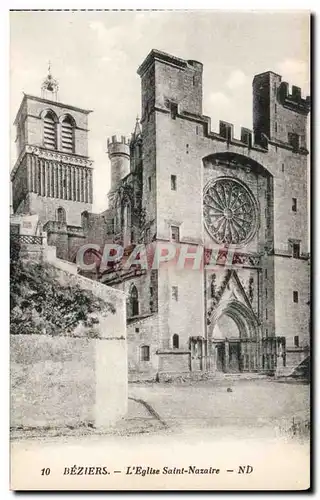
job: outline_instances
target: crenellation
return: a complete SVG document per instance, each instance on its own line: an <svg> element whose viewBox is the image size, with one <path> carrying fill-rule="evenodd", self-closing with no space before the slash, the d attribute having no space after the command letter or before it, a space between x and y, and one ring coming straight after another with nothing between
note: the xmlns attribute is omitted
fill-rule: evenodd
<svg viewBox="0 0 320 500"><path fill-rule="evenodd" d="M234 138L234 125L228 122L222 121L220 119L219 124L219 135L225 139L228 141L226 142L231 142Z"/></svg>
<svg viewBox="0 0 320 500"><path fill-rule="evenodd" d="M111 138L107 138L107 143L108 147L112 147L112 144L122 144L129 145L130 143L130 139L125 137L121 135L119 139L118 139L117 135L113 135Z"/></svg>
<svg viewBox="0 0 320 500"><path fill-rule="evenodd" d="M311 105L311 101L310 96L302 97L301 92L301 88L294 85L292 85L290 94L289 83L282 81L279 87L279 99L282 105L286 106L295 111L299 113L308 114L310 110Z"/></svg>
<svg viewBox="0 0 320 500"><path fill-rule="evenodd" d="M241 142L245 143L248 147L250 150L252 146L253 131L249 129L242 127L241 128Z"/></svg>

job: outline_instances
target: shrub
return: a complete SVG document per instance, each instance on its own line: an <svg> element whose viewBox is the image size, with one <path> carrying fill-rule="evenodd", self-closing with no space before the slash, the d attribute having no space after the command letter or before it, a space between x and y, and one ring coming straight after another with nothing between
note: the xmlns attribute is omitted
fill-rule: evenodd
<svg viewBox="0 0 320 500"><path fill-rule="evenodd" d="M10 334L27 334L72 335L77 326L82 325L88 328L87 335L93 337L97 336L95 327L99 322L99 316L104 316L115 312L114 306L94 295L92 291L83 289L78 285L64 285L59 281L57 271L51 264L24 262L19 259L19 251L13 243L10 250L10 305L11 321Z"/></svg>

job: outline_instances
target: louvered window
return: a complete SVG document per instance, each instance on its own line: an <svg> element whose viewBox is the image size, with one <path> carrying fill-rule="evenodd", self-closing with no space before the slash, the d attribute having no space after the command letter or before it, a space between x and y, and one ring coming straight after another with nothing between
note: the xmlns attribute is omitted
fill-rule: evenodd
<svg viewBox="0 0 320 500"><path fill-rule="evenodd" d="M49 149L56 149L56 124L55 119L52 113L48 112L45 116L43 120L44 122L44 146Z"/></svg>
<svg viewBox="0 0 320 500"><path fill-rule="evenodd" d="M71 153L73 153L74 149L74 135L73 124L70 118L66 117L67 118L64 118L61 124L61 149L66 152Z"/></svg>

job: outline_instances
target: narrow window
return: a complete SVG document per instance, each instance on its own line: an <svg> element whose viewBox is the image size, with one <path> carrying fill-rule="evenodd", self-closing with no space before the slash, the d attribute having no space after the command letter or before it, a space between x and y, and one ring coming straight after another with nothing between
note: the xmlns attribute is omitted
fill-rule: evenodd
<svg viewBox="0 0 320 500"><path fill-rule="evenodd" d="M129 318L134 316L138 316L139 314L139 302L138 291L136 287L137 286L132 286L131 290L130 290L128 299L127 308L127 315Z"/></svg>
<svg viewBox="0 0 320 500"><path fill-rule="evenodd" d="M57 210L57 221L61 223L65 223L66 221L66 213L64 209L65 208L59 207Z"/></svg>
<svg viewBox="0 0 320 500"><path fill-rule="evenodd" d="M152 188L152 183L150 175L148 178L148 188L150 192Z"/></svg>
<svg viewBox="0 0 320 500"><path fill-rule="evenodd" d="M277 131L277 123L276 121L274 125L275 131L276 133Z"/></svg>
<svg viewBox="0 0 320 500"><path fill-rule="evenodd" d="M288 133L288 141L289 143L292 147L294 151L297 151L299 148L299 135L295 133Z"/></svg>
<svg viewBox="0 0 320 500"><path fill-rule="evenodd" d="M172 338L173 348L174 348L178 349L179 347L179 336L178 334L174 334Z"/></svg>
<svg viewBox="0 0 320 500"><path fill-rule="evenodd" d="M180 240L179 227L177 226L171 226L171 241L178 243Z"/></svg>
<svg viewBox="0 0 320 500"><path fill-rule="evenodd" d="M275 113L277 113L277 104L275 104L274 107Z"/></svg>
<svg viewBox="0 0 320 500"><path fill-rule="evenodd" d="M150 298L149 305L150 311L151 313L154 312L154 302L153 298L154 292L153 287L150 287L149 290L150 294Z"/></svg>
<svg viewBox="0 0 320 500"><path fill-rule="evenodd" d="M178 301L178 286L172 286L172 298L176 301Z"/></svg>
<svg viewBox="0 0 320 500"><path fill-rule="evenodd" d="M294 345L295 347L299 347L299 336L297 335L295 336L294 337Z"/></svg>
<svg viewBox="0 0 320 500"><path fill-rule="evenodd" d="M296 198L292 198L292 210L293 212L297 212L297 200Z"/></svg>
<svg viewBox="0 0 320 500"><path fill-rule="evenodd" d="M293 258L300 258L300 243L293 243L292 246L292 254Z"/></svg>
<svg viewBox="0 0 320 500"><path fill-rule="evenodd" d="M88 229L89 217L89 213L86 211L84 211L81 215L81 224L83 228L84 229Z"/></svg>
<svg viewBox="0 0 320 500"><path fill-rule="evenodd" d="M266 328L265 331L266 337L268 337L268 328Z"/></svg>
<svg viewBox="0 0 320 500"><path fill-rule="evenodd" d="M268 311L266 308L265 313L265 317L267 321L268 318Z"/></svg>
<svg viewBox="0 0 320 500"><path fill-rule="evenodd" d="M282 172L284 172L285 167L283 162L282 164Z"/></svg>
<svg viewBox="0 0 320 500"><path fill-rule="evenodd" d="M189 154L189 144L186 144L186 154Z"/></svg>
<svg viewBox="0 0 320 500"><path fill-rule="evenodd" d="M150 359L150 350L149 346L145 345L143 347L142 345L140 350L141 354L141 361L149 361Z"/></svg>
<svg viewBox="0 0 320 500"><path fill-rule="evenodd" d="M199 128L197 125L195 129L196 131L196 135L200 134L199 133Z"/></svg>
<svg viewBox="0 0 320 500"><path fill-rule="evenodd" d="M265 269L265 279L267 279L268 275L267 269Z"/></svg>
<svg viewBox="0 0 320 500"><path fill-rule="evenodd" d="M273 92L275 96L277 92L277 84L275 81L273 84Z"/></svg>
<svg viewBox="0 0 320 500"><path fill-rule="evenodd" d="M268 297L268 291L266 287L265 292L265 296L267 300Z"/></svg>
<svg viewBox="0 0 320 500"><path fill-rule="evenodd" d="M69 153L73 153L74 151L74 128L72 119L68 116L67 116L62 120L61 125L61 150Z"/></svg>
<svg viewBox="0 0 320 500"><path fill-rule="evenodd" d="M175 103L171 102L170 105L170 110L171 118L175 120L177 116L178 112L178 107L177 103Z"/></svg>
<svg viewBox="0 0 320 500"><path fill-rule="evenodd" d="M294 303L298 303L299 302L298 295L298 291L293 291L293 301Z"/></svg>
<svg viewBox="0 0 320 500"><path fill-rule="evenodd" d="M196 78L194 74L192 80L193 86L195 86L196 82Z"/></svg>
<svg viewBox="0 0 320 500"><path fill-rule="evenodd" d="M172 190L176 191L177 189L177 179L176 175L171 175L171 190Z"/></svg>
<svg viewBox="0 0 320 500"><path fill-rule="evenodd" d="M135 329L135 333L139 333L139 329L137 326Z"/></svg>

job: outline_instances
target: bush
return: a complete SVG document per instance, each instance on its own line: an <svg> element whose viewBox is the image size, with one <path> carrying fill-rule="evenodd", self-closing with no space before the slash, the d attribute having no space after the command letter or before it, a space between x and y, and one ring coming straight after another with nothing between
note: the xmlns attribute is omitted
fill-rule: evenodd
<svg viewBox="0 0 320 500"><path fill-rule="evenodd" d="M89 290L82 289L79 285L64 285L59 282L57 271L52 265L29 262L24 262L19 259L19 250L14 243L10 249L10 305L11 321L10 334L33 334L66 335L72 336L75 329L80 324L93 330L88 332L88 336L97 336L95 327L99 322L99 316L115 312L114 306L97 297Z"/></svg>

